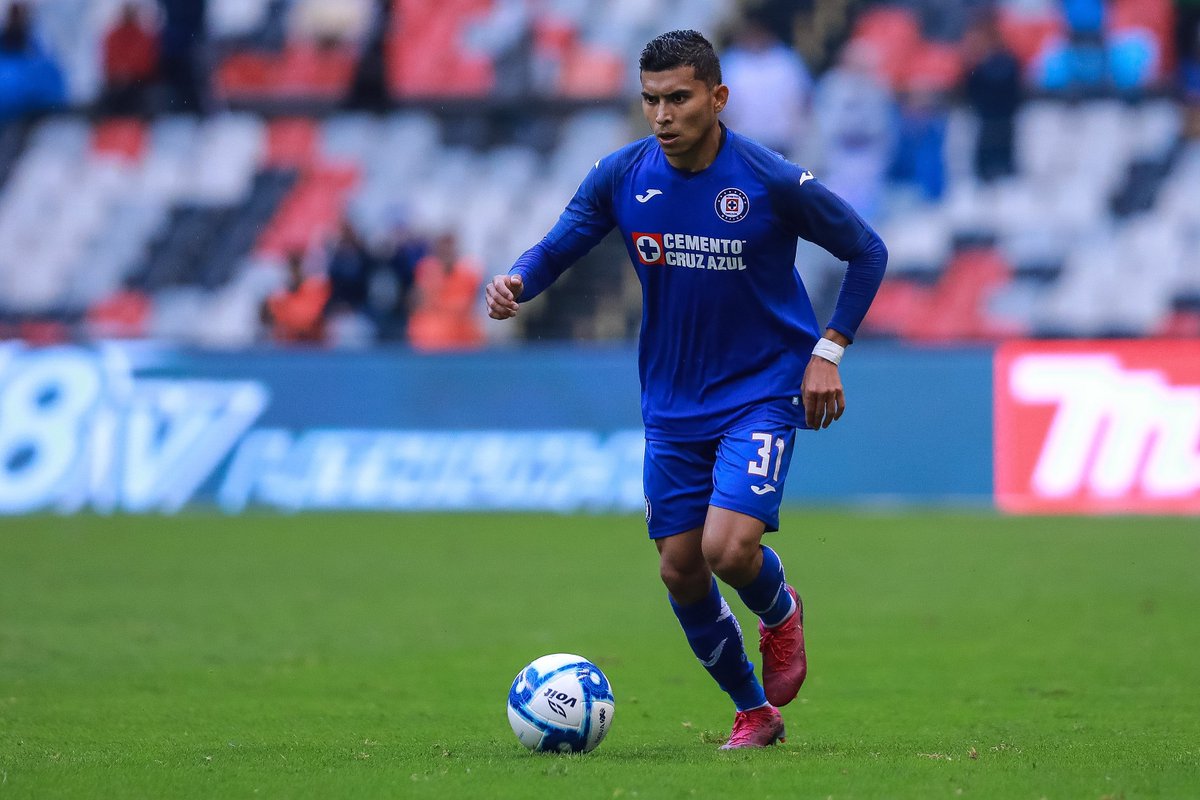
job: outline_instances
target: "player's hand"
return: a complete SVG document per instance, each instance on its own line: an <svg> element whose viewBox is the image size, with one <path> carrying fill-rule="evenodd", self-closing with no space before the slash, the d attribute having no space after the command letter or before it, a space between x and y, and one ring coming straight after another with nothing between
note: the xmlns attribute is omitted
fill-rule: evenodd
<svg viewBox="0 0 1200 800"><path fill-rule="evenodd" d="M507 319L515 316L519 309L518 300L523 290L523 279L518 275L505 275L496 275L485 288L485 302L489 317L499 320Z"/></svg>
<svg viewBox="0 0 1200 800"><path fill-rule="evenodd" d="M827 360L818 356L813 356L806 368L801 387L801 395L808 427L814 430L826 428L834 421L840 419L845 409L845 398L838 366Z"/></svg>

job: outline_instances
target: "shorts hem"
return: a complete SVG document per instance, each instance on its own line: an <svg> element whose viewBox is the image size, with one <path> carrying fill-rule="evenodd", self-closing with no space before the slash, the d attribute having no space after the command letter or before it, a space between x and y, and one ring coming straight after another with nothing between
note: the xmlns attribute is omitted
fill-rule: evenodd
<svg viewBox="0 0 1200 800"><path fill-rule="evenodd" d="M765 532L775 532L779 530L778 521L765 518L766 517L757 510L746 506L739 506L735 503L725 502L710 501L709 505L747 515L764 523L765 527Z"/></svg>
<svg viewBox="0 0 1200 800"><path fill-rule="evenodd" d="M702 528L705 520L701 518L698 523L677 529L669 529L669 532L658 533L648 532L648 537L652 540L662 539L688 532L697 528Z"/></svg>

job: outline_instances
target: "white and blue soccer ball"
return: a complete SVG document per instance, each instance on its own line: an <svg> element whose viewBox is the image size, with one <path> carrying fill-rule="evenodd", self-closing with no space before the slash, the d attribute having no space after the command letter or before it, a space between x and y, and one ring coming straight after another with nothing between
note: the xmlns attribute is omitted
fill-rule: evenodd
<svg viewBox="0 0 1200 800"><path fill-rule="evenodd" d="M595 664L578 655L559 653L544 656L533 661L518 673L511 687L508 698L508 718L513 731L524 746L536 752L589 752L599 745L611 727L614 707L614 697L608 679Z"/></svg>

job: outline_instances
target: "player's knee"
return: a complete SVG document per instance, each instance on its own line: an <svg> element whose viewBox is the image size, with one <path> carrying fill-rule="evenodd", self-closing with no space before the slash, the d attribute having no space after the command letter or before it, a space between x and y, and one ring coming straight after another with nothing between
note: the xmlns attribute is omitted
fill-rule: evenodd
<svg viewBox="0 0 1200 800"><path fill-rule="evenodd" d="M726 582L737 584L750 569L759 547L758 542L741 540L735 536L722 539L705 540L703 544L703 555L711 571Z"/></svg>
<svg viewBox="0 0 1200 800"><path fill-rule="evenodd" d="M663 558L660 562L660 578L672 596L681 601L702 598L709 590L711 583L711 574L703 561L685 562Z"/></svg>

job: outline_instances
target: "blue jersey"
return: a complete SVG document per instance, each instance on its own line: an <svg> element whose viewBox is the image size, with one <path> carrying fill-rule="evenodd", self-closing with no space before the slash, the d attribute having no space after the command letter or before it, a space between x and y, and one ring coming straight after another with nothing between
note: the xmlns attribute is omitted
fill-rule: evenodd
<svg viewBox="0 0 1200 800"><path fill-rule="evenodd" d="M675 441L711 440L745 421L776 422L805 428L799 388L820 329L795 264L798 236L815 243L849 264L829 327L852 339L882 279L888 253L876 233L844 202L803 169L762 146L725 129L717 157L709 167L693 174L671 167L654 137L644 138L598 161L548 235L519 258L509 272L523 277L522 302L534 298L614 227L619 229L644 291L639 351L643 417L648 438Z"/></svg>

